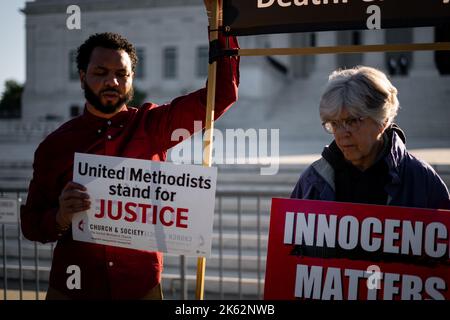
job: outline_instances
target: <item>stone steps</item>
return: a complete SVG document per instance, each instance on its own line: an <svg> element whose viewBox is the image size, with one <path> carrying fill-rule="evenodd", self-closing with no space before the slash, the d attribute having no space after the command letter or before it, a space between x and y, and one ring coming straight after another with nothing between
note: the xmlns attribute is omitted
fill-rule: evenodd
<svg viewBox="0 0 450 320"><path fill-rule="evenodd" d="M237 255L239 242L240 242L242 251L251 250L256 253L258 249L258 239L259 241L259 248L263 251L267 250L268 233L263 233L258 236L257 231L247 231L249 232L242 233L240 237L237 233L223 232L221 235L215 232L212 238L212 252L218 252L221 248L230 251L234 249ZM7 261L11 257L15 258L19 256L18 241L14 239L7 239L5 242ZM34 259L35 255L35 246L33 242L27 241L22 241L21 251L23 259ZM52 244L43 245L38 243L38 256L40 260L50 260L52 257ZM0 257L3 257L3 243L0 247Z"/></svg>

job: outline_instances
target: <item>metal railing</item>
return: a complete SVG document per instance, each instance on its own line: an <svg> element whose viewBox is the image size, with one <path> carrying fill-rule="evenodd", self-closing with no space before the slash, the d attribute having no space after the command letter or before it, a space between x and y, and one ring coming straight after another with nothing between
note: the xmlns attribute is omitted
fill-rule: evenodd
<svg viewBox="0 0 450 320"><path fill-rule="evenodd" d="M284 191L217 191L216 196L216 203L212 257L207 259L205 283L205 299L240 299L244 298L255 299L261 299L263 294L265 262L267 246L264 244L268 235L268 220L270 209L270 202L272 197L288 197L288 193ZM19 212L17 224L1 224L2 251L1 251L2 267L0 275L3 293L3 299L41 299L45 294L53 252L54 244L43 244L29 241L22 236L20 225L20 217ZM164 294L167 299L185 299L194 298L195 286L195 258L180 256L172 260L172 270L177 270L162 275ZM2 189L0 193L0 197L14 197L18 199L25 199L27 190L19 189ZM250 257L251 261L244 261ZM246 256L249 252L251 256Z"/></svg>
<svg viewBox="0 0 450 320"><path fill-rule="evenodd" d="M15 142L34 142L39 141L46 137L50 133L52 132L63 123L62 121L48 120L31 120L27 121L22 119L0 119L0 141Z"/></svg>

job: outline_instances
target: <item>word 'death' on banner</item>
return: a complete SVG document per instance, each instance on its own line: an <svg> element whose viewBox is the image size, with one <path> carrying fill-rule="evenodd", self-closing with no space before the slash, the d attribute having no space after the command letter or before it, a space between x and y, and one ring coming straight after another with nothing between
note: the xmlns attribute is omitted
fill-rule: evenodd
<svg viewBox="0 0 450 320"><path fill-rule="evenodd" d="M224 0L224 22L225 30L231 35L243 35L300 32L324 31L356 29L368 29L368 22L376 12L379 16L382 29L429 26L434 26L447 23L450 19L450 0L244 0Z"/></svg>
<svg viewBox="0 0 450 320"><path fill-rule="evenodd" d="M192 165L176 165L169 163L126 158L75 153L73 179L86 187L91 200L91 208L85 212L77 213L72 220L72 230L74 240L142 250L159 251L174 254L197 256L210 256L217 173L217 168L210 168Z"/></svg>
<svg viewBox="0 0 450 320"><path fill-rule="evenodd" d="M285 199L273 199L272 203L264 295L265 299L365 300L450 300L450 211L321 201Z"/></svg>

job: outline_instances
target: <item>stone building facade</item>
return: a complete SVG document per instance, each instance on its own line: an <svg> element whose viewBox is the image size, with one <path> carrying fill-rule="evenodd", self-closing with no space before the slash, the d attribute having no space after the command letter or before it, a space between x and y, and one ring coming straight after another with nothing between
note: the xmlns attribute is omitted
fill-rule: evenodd
<svg viewBox="0 0 450 320"><path fill-rule="evenodd" d="M82 112L84 100L75 64L75 53L78 46L93 33L106 31L117 32L128 38L136 47L140 59L134 86L147 93L146 100L158 103L165 102L172 98L203 86L206 80L208 51L207 32L207 22L202 0L37 0L27 3L23 11L26 16L26 81L22 114L24 120L53 120L64 121ZM378 68L391 74L394 80L404 89L403 96L410 109L419 108L417 96L423 93L408 90L410 81L414 83L437 84L437 93L433 95L432 108L439 109L449 98L442 83L450 84L449 77L439 75L433 52L406 52L402 53L376 53L337 55L254 57L243 57L241 67L240 104L258 104L266 120L270 120L267 102L286 95L291 83L298 85L298 97L293 97L292 101L305 100L304 105L315 105L329 73L338 67L351 67L362 64ZM435 28L413 28L370 31L350 31L280 34L239 37L241 48L292 47L423 42L435 42ZM69 30L66 25L68 5L77 4L81 10L81 30ZM435 122L436 132L442 131L442 116L449 116L445 109ZM235 116L229 116L229 122L243 121L242 113L236 111ZM279 123L263 122L262 127L279 126ZM295 116L296 109L284 107ZM302 88L307 88L309 98L302 92Z"/></svg>

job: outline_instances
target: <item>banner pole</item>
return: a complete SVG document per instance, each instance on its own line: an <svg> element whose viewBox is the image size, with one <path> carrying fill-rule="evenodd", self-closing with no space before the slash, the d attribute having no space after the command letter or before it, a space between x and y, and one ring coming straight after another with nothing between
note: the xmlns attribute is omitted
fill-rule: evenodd
<svg viewBox="0 0 450 320"><path fill-rule="evenodd" d="M216 80L217 62L215 61L208 65L207 99L207 104L205 126L205 131L203 143L203 166L207 167L211 167L212 161L212 150L213 140L214 118L215 97L216 85ZM204 300L204 283L206 264L206 257L199 257L197 261L196 296L196 300ZM210 41L218 40L219 14L219 7L218 0L214 0L212 11L213 22L210 28Z"/></svg>
<svg viewBox="0 0 450 320"><path fill-rule="evenodd" d="M358 45L336 46L316 47L294 48L274 48L238 49L238 56L259 56L282 55L303 55L326 54L364 53L369 52L391 52L414 51L450 51L450 42L438 42L436 43L423 43L401 44L390 44L368 45Z"/></svg>

